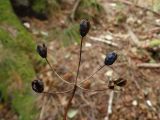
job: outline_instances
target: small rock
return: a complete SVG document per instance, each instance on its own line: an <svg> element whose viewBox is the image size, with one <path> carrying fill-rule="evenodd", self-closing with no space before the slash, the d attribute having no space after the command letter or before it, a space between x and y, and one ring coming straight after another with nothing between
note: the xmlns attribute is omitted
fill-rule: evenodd
<svg viewBox="0 0 160 120"><path fill-rule="evenodd" d="M105 39L109 40L113 40L113 36L109 34L105 36Z"/></svg>
<svg viewBox="0 0 160 120"><path fill-rule="evenodd" d="M153 106L150 100L146 100L147 105L150 107L152 107Z"/></svg>
<svg viewBox="0 0 160 120"><path fill-rule="evenodd" d="M158 24L160 24L160 19L156 19L155 22Z"/></svg>
<svg viewBox="0 0 160 120"><path fill-rule="evenodd" d="M29 23L28 22L24 22L23 25L27 28L29 29L31 27Z"/></svg>
<svg viewBox="0 0 160 120"><path fill-rule="evenodd" d="M106 76L111 77L113 74L113 70L108 70L105 74Z"/></svg>
<svg viewBox="0 0 160 120"><path fill-rule="evenodd" d="M106 55L102 54L101 57L103 60L106 58Z"/></svg>
<svg viewBox="0 0 160 120"><path fill-rule="evenodd" d="M110 3L109 5L112 7L116 7L118 5L115 3Z"/></svg>
<svg viewBox="0 0 160 120"><path fill-rule="evenodd" d="M39 32L44 36L48 36L48 32L42 31Z"/></svg>
<svg viewBox="0 0 160 120"><path fill-rule="evenodd" d="M91 47L93 45L91 43L87 43L86 41L85 46L86 47Z"/></svg>
<svg viewBox="0 0 160 120"><path fill-rule="evenodd" d="M138 105L138 101L137 100L133 100L132 103L133 106L137 106Z"/></svg>

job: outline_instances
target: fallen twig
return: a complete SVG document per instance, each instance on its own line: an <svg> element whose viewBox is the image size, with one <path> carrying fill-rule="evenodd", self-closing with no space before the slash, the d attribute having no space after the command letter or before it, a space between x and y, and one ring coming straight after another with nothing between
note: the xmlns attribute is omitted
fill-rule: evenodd
<svg viewBox="0 0 160 120"><path fill-rule="evenodd" d="M118 44L115 43L110 40L108 40L96 37L89 36L89 40L90 39L94 41L97 41L102 42L115 47L118 47Z"/></svg>
<svg viewBox="0 0 160 120"><path fill-rule="evenodd" d="M136 67L145 68L160 68L160 63L141 63L136 65L138 66Z"/></svg>
<svg viewBox="0 0 160 120"><path fill-rule="evenodd" d="M132 30L126 23L124 26L127 30L129 35L130 36L132 41L131 42L136 45L136 46L141 47L141 43L138 38Z"/></svg>
<svg viewBox="0 0 160 120"><path fill-rule="evenodd" d="M104 120L109 120L110 113L111 115L112 113L112 106L114 94L114 93L113 89L110 93L109 99L108 102L108 106L107 115Z"/></svg>
<svg viewBox="0 0 160 120"><path fill-rule="evenodd" d="M147 11L151 12L156 15L160 17L160 14L151 9L141 6L140 6L136 4L132 4L134 3L127 1L129 0L111 0L111 2L117 2L115 3L119 2L123 3L123 4L131 6L135 6L136 7L144 10Z"/></svg>
<svg viewBox="0 0 160 120"><path fill-rule="evenodd" d="M138 47L148 49L146 48L150 48L159 47L160 45L160 40L158 39L153 40L149 41L145 40L147 41L140 41L136 35L132 30L126 23L124 26L128 31L129 37L130 35L132 42L131 40L132 44L133 44L137 46Z"/></svg>

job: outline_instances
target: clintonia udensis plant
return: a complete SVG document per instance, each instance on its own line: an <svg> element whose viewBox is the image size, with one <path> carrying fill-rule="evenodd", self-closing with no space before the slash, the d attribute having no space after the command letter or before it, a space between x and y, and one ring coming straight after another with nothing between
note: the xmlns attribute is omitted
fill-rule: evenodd
<svg viewBox="0 0 160 120"><path fill-rule="evenodd" d="M52 66L47 58L47 46L45 44L39 45L37 45L37 51L40 56L45 60L50 67L53 72L61 81L70 85L71 87L71 89L66 91L58 91L52 92L44 91L44 86L45 88L43 81L41 79L37 79L32 81L32 89L37 93L43 93L52 95L57 94L61 94L70 93L71 95L68 101L68 103L65 109L64 116L63 115L63 120L67 120L67 114L69 109L71 105L72 100L74 97L75 93L77 89L80 89L84 91L89 91L93 92L104 91L108 89L114 89L115 84L117 86L122 87L126 84L126 80L125 80L122 78L120 78L114 81L111 81L112 83L109 82L108 87L107 85L106 89L96 90L92 90L84 88L82 86L83 83L88 80L95 75L99 71L106 66L111 66L117 59L117 54L118 53L114 52L107 53L104 61L102 66L101 66L89 76L86 79L82 80L78 83L77 80L79 76L79 71L81 64L81 58L83 42L84 38L87 34L89 32L90 26L90 22L86 19L82 19L80 23L80 28L79 30L81 38L79 54L78 68L77 69L75 81L72 83L65 80L60 76Z"/></svg>

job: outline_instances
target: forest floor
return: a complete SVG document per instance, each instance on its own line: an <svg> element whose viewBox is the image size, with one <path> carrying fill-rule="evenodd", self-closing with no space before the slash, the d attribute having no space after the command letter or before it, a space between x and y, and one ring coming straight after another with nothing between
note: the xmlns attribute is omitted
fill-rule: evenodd
<svg viewBox="0 0 160 120"><path fill-rule="evenodd" d="M156 39L160 39L160 15L155 14L154 12L131 4L123 4L119 6L114 2L107 2L104 0L101 2L104 8L104 13L95 21L91 21L91 29L84 41L82 55L82 64L81 64L79 81L84 79L100 67L100 65L103 65L105 56L108 52L115 51L118 55L118 60L112 66L112 68L106 66L105 68L100 71L92 78L83 84L83 88L95 90L108 88L108 79L111 78L114 80L120 77L127 80L127 85L122 88L116 86L114 90L110 90L95 92L91 92L78 89L73 100L72 105L68 114L69 118L77 120L151 120L160 120L160 64L160 47L149 47L147 41L151 41ZM79 45L77 44L72 44L66 47L62 47L61 43L56 39L48 37L52 32L49 32L55 27L67 27L64 21L65 21L69 12L65 12L70 8L66 7L61 13L57 13L54 17L46 21L40 21L34 18L26 18L31 25L29 29L37 40L42 39L48 39L44 37L46 36L50 39L47 44L48 48L48 58L49 60L60 75L69 82L74 82L78 63ZM63 94L59 94L52 96L39 95L37 102L37 105L40 111L41 118L45 120L58 120L63 118L64 108L66 105L71 93L67 93ZM51 91L63 91L68 90L72 87L62 82L53 74L48 65L38 68L39 77L44 80L46 86L44 90ZM42 30L41 35L37 35L33 28L40 30Z"/></svg>

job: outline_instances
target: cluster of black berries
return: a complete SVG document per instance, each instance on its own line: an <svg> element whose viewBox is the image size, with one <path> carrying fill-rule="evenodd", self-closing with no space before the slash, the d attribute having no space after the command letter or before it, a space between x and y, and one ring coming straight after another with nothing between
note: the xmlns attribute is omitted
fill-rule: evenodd
<svg viewBox="0 0 160 120"><path fill-rule="evenodd" d="M89 31L90 28L90 24L88 20L84 19L80 22L80 30L79 28L80 34L82 38L86 36ZM40 93L42 93L44 90L44 84L42 80L36 79L37 80L33 80L32 83L32 88L35 92ZM117 54L115 52L111 52L107 54L104 61L104 64L108 66L113 64L117 59ZM37 51L39 55L43 58L47 59L47 48L45 44L41 44L43 45L37 45ZM115 84L119 86L124 86L126 82L127 81L123 81L122 79L118 79L120 80L114 81L114 85Z"/></svg>

